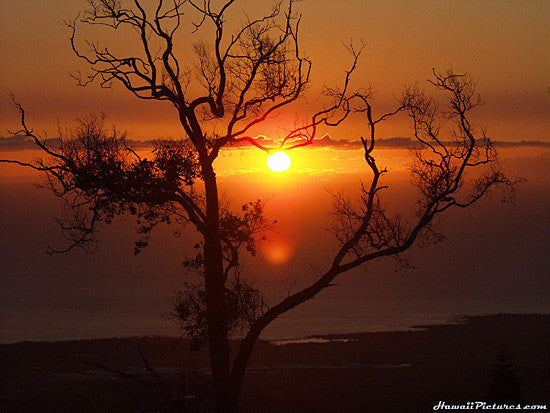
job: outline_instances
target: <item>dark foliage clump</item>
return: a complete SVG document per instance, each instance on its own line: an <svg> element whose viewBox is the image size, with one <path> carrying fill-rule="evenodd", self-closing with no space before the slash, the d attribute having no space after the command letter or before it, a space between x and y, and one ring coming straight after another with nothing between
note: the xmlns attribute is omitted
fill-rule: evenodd
<svg viewBox="0 0 550 413"><path fill-rule="evenodd" d="M511 362L511 356L504 351L500 351L497 357L491 373L491 380L488 389L486 400L491 403L516 404L522 403L522 395L521 390L522 384L517 374L517 370Z"/></svg>

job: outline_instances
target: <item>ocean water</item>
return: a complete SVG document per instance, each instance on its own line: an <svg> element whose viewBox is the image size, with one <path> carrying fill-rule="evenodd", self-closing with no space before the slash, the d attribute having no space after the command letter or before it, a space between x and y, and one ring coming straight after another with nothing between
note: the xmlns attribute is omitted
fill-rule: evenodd
<svg viewBox="0 0 550 413"><path fill-rule="evenodd" d="M412 267L401 268L392 260L376 262L342 275L336 281L337 286L328 288L312 300L282 316L266 329L262 339L298 338L318 334L406 329L417 324L442 323L458 315L502 313L550 313L550 227L550 157L544 152L534 156L508 157L503 164L514 174L528 178L528 182L519 187L515 205L502 204L494 197L483 202L472 211L454 211L439 225L447 238L443 243L413 249L409 256ZM181 265L195 239L190 234L175 238L168 227L162 227L153 234L150 246L137 256L133 255L134 223L127 218L101 230L99 247L93 255L77 250L66 254L50 256L43 253L50 246L63 245L63 240L53 218L62 212L59 202L43 191L38 191L24 176L14 179L0 175L0 342L51 340L144 335L180 335L177 324L160 316L171 311L173 296L187 277ZM274 304L291 292L309 284L328 266L337 246L331 233L326 230L330 196L325 187L357 179L341 175L337 180L315 176L297 183L298 187L283 186L264 189L262 196L269 199L267 213L279 220L278 229L267 236L271 240L259 248L258 257L243 260L243 274L265 293L268 304ZM241 187L250 186L240 176L223 180L224 196L241 201L249 196ZM407 205L411 202L406 192L397 192L392 199ZM278 260L273 259L273 245L287 252Z"/></svg>

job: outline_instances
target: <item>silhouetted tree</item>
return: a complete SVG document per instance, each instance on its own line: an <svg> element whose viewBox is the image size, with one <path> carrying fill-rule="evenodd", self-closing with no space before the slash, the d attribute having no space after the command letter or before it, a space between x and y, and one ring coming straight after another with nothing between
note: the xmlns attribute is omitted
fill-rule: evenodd
<svg viewBox="0 0 550 413"><path fill-rule="evenodd" d="M244 141L269 152L251 133L253 128L301 97L309 81L311 63L300 51L298 38L300 18L294 13L292 0L285 6L279 1L267 15L247 19L229 32L226 20L236 0L222 2L186 0L158 1L152 9L139 1L89 0L89 9L77 20L69 22L71 44L75 54L89 65L90 72L73 74L81 86L96 81L104 88L117 81L137 98L169 102L180 122L186 139L156 142L151 159L141 158L116 131L106 132L101 118L84 119L66 137L61 134L58 147L48 147L27 125L23 108L16 104L21 114L22 134L33 139L46 157L34 163L10 161L45 172L51 191L67 201L67 218L59 221L70 243L62 252L77 247L92 248L97 226L123 214L137 215L139 225L136 252L143 248L152 229L162 221L179 228L190 224L202 237L196 256L187 265L202 274L203 284L185 289L176 309L185 329L199 340L207 340L218 412L236 412L247 361L262 331L277 317L308 300L330 285L338 275L382 257L399 257L418 240L434 238L433 219L451 208L466 208L484 196L493 186L509 187L513 185L499 169L491 141L477 131L468 116L479 103L473 81L468 75L436 72L430 83L448 96L449 105L442 110L419 86L407 88L393 111L378 116L373 109L371 90L350 91L350 79L362 50L349 49L353 60L340 89L325 89L324 96L328 104L303 125L291 130L281 141L279 149L290 149L310 144L317 135L318 126L337 127L352 114L362 114L368 135L361 138L367 168L358 206L340 196L336 200L334 232L340 244L330 265L313 283L266 309L256 290L244 282L235 282L241 251L255 252L255 241L272 222L265 220L261 201L245 204L239 213L220 206L214 163L222 148ZM416 145L412 179L419 191L415 214L408 217L390 214L383 203L385 169L374 159L378 125L396 114L408 112ZM135 37L141 52L119 52L91 41L82 45L76 35L81 24L104 27ZM247 328L234 359L230 361L229 332L236 325ZM175 39L191 44L194 57L176 57ZM188 39L209 30L209 41ZM175 36L185 25L190 29L187 37Z"/></svg>
<svg viewBox="0 0 550 413"><path fill-rule="evenodd" d="M514 404L523 403L521 390L522 384L517 375L517 370L511 362L511 356L502 350L498 354L492 371L486 399L486 401L491 403Z"/></svg>

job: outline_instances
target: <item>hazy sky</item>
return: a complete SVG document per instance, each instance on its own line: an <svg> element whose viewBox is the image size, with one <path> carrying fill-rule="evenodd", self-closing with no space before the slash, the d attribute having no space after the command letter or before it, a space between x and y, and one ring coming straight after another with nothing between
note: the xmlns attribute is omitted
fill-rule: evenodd
<svg viewBox="0 0 550 413"><path fill-rule="evenodd" d="M313 60L314 90L324 84L335 85L349 60L341 43L362 40L366 43L366 51L355 78L356 86L372 86L379 91L380 106L386 107L399 92L401 85L423 80L429 77L432 67L445 68L451 65L458 71L469 71L477 80L485 105L480 111L478 119L487 126L491 136L505 140L533 139L550 141L550 79L550 1L430 1L304 0L297 4L303 15L301 30L303 49ZM13 92L29 112L32 126L52 131L57 119L64 123L72 121L75 116L102 110L120 127L129 131L133 137L178 136L180 132L175 115L166 105L139 102L121 90L105 91L96 86L79 89L66 73L81 66L70 50L67 29L60 24L61 20L75 15L87 2L72 0L3 0L0 4L0 136L7 136L6 129L17 127L16 114L9 106L8 92ZM408 134L400 122L381 130L387 136L403 136ZM243 9L253 14L259 6L269 2L242 1ZM357 138L353 130L347 129L338 138Z"/></svg>

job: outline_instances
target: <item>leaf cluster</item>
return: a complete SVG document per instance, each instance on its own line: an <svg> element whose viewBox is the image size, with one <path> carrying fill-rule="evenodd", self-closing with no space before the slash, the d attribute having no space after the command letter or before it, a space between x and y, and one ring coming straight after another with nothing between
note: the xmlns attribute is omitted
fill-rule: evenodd
<svg viewBox="0 0 550 413"><path fill-rule="evenodd" d="M164 317L175 320L180 324L185 336L189 337L191 350L196 350L206 343L208 338L208 328L206 312L206 293L203 286L184 281L184 290L178 291L174 301L174 309ZM226 283L225 294L229 334L243 334L265 310L266 306L262 293L250 282L236 275Z"/></svg>

